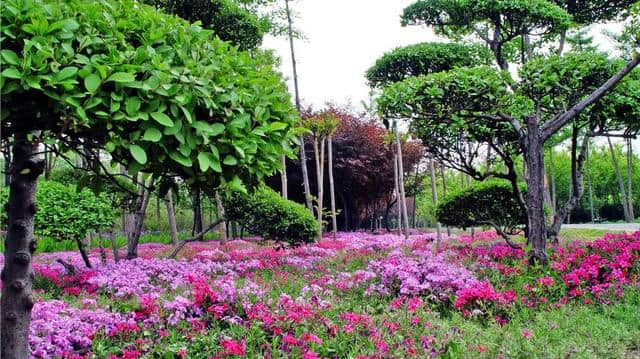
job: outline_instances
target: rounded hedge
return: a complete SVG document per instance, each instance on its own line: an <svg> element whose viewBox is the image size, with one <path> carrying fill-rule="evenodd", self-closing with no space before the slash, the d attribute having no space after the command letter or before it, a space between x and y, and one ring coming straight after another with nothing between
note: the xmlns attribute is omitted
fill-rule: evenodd
<svg viewBox="0 0 640 359"><path fill-rule="evenodd" d="M251 232L260 235L264 238L287 243L294 246L304 243L312 243L318 232L318 224L310 212L302 205L283 198L279 194L268 188L260 188L250 195L237 194L235 193L227 197L224 204L226 216L228 220L236 221L245 227Z"/></svg>
<svg viewBox="0 0 640 359"><path fill-rule="evenodd" d="M75 185L66 185L53 181L43 181L37 186L36 199L38 206L35 218L35 233L37 237L58 240L79 240L83 238L89 233L108 229L112 226L118 213L117 209L113 207L110 200L106 194L96 195L88 189L77 191ZM4 186L0 191L0 201L4 209L8 199L8 189ZM3 211L0 215L3 225L7 222L7 212Z"/></svg>
<svg viewBox="0 0 640 359"><path fill-rule="evenodd" d="M449 195L439 204L436 213L439 222L448 226L467 228L472 226L485 225L497 226L506 233L512 233L519 227L526 224L526 218L518 202L514 196L511 185L505 182L490 181L477 184L471 187Z"/></svg>

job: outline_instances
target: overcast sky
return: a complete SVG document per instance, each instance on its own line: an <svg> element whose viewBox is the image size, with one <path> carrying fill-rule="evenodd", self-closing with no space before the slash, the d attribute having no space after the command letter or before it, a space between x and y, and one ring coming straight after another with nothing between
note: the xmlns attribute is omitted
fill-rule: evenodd
<svg viewBox="0 0 640 359"><path fill-rule="evenodd" d="M397 47L427 41L445 41L435 35L431 29L419 26L402 27L399 22L402 9L416 0L298 0L290 3L299 16L296 20L295 26L305 34L307 40L297 40L294 44L298 66L299 88L303 103L319 107L329 100L341 104L349 102L360 109L360 102L368 100L369 89L364 78L365 71L384 53ZM291 91L293 93L291 62L288 39L268 37L263 41L263 47L276 50L282 60L281 72L288 78ZM595 36L596 43L607 49L611 48L604 37L599 35L602 25L592 31Z"/></svg>

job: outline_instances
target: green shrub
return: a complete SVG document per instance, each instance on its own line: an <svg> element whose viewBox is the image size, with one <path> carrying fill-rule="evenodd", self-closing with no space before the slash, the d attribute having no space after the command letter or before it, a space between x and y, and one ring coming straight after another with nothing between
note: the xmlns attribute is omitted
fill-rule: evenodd
<svg viewBox="0 0 640 359"><path fill-rule="evenodd" d="M110 179L105 178L89 171L71 168L64 168L53 171L51 175L50 180L66 185L74 185L81 189L86 187L92 191L97 195L105 194L113 206L115 207L132 209L135 204L137 188L132 182L121 177L116 176Z"/></svg>
<svg viewBox="0 0 640 359"><path fill-rule="evenodd" d="M92 192L86 189L76 192L76 185L66 185L52 181L44 181L38 184L36 195L38 207L35 217L35 233L37 237L58 240L76 240L84 238L88 233L107 229L111 227L118 212L112 205L110 199L104 194L97 196ZM9 190L5 187L0 190L0 201L3 207L7 203ZM7 220L7 212L3 211L0 217L4 225Z"/></svg>
<svg viewBox="0 0 640 359"><path fill-rule="evenodd" d="M310 212L304 206L281 197L271 189L262 188L250 195L235 193L228 196L225 200L224 206L227 219L236 221L247 228L251 232L262 236L267 239L286 242L294 246L304 243L313 242L318 230L317 223Z"/></svg>
<svg viewBox="0 0 640 359"><path fill-rule="evenodd" d="M506 182L491 181L477 184L471 187L449 195L439 204L436 213L439 222L445 225L463 228L467 228L472 226L485 225L496 226L506 233L512 233L520 226L526 224L526 218L518 202L514 197L511 185ZM522 188L523 194L526 189Z"/></svg>

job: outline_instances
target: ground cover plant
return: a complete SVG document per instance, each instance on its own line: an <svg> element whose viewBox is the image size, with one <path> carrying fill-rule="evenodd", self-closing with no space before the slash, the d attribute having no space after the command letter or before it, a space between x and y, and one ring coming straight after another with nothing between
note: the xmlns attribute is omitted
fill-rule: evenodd
<svg viewBox="0 0 640 359"><path fill-rule="evenodd" d="M436 254L432 246L435 234L414 232L407 240L396 235L355 232L290 249L277 250L253 237L222 244L218 241L189 243L177 259L165 259L172 247L158 243L141 244L139 259L114 263L110 257L102 264L97 249L89 254L95 268L85 269L77 252L41 253L34 258L36 298L29 339L32 357L99 357L122 358L155 357L222 358L234 357L373 358L398 357L542 357L572 355L583 357L632 357L640 345L636 307L640 302L640 234L608 234L590 242L567 240L550 250L550 264L545 267L529 267L525 250L508 247L495 232L480 232L473 237L452 235L441 243ZM72 274L56 260L69 262L76 268Z"/></svg>

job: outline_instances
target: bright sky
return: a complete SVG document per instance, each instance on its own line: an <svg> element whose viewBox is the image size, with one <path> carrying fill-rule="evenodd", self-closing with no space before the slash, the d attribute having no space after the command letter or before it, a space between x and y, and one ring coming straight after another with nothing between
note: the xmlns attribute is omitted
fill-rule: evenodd
<svg viewBox="0 0 640 359"><path fill-rule="evenodd" d="M350 102L360 108L360 101L367 100L369 90L364 77L365 71L385 52L400 46L437 39L430 29L422 27L400 27L400 16L402 9L415 0L303 0L290 3L298 14L295 27L301 30L306 36L306 40L297 40L294 44L298 71L300 95L304 103L319 107L328 101L343 103ZM288 39L266 37L262 47L275 49L282 59L282 72L289 80L291 91L293 93L291 60Z"/></svg>
<svg viewBox="0 0 640 359"><path fill-rule="evenodd" d="M414 26L402 27L399 22L402 9L416 0L299 0L289 3L299 16L295 21L295 26L305 34L306 40L296 40L294 44L298 69L300 95L303 103L319 107L329 100L341 104L351 102L356 108L360 108L360 101L368 101L369 90L364 77L365 71L384 53L397 47L427 41L441 41L430 28ZM292 70L288 39L284 37L280 38L266 37L262 47L275 49L282 59L281 71L287 78L293 94ZM591 31L597 44L608 51L612 47L600 33L603 26L598 26ZM614 25L612 29L620 28Z"/></svg>

